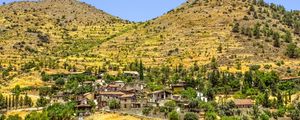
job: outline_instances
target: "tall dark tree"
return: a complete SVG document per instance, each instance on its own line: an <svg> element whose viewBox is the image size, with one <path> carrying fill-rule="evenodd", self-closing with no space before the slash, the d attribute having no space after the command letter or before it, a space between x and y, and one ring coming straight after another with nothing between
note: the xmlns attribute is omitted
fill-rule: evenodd
<svg viewBox="0 0 300 120"><path fill-rule="evenodd" d="M284 40L285 42L290 43L292 42L292 37L290 32L288 31L285 32Z"/></svg>
<svg viewBox="0 0 300 120"><path fill-rule="evenodd" d="M275 32L273 35L273 41L274 39L273 46L276 47L280 47L280 36L278 32Z"/></svg>
<svg viewBox="0 0 300 120"><path fill-rule="evenodd" d="M294 33L296 34L300 34L300 22L298 21L296 21L294 27Z"/></svg>
<svg viewBox="0 0 300 120"><path fill-rule="evenodd" d="M140 80L144 80L144 66L142 60L140 60L139 64L139 68Z"/></svg>
<svg viewBox="0 0 300 120"><path fill-rule="evenodd" d="M253 30L253 35L254 35L256 39L260 38L260 24L258 23L256 24L255 25L255 26Z"/></svg>
<svg viewBox="0 0 300 120"><path fill-rule="evenodd" d="M0 109L2 109L6 108L6 104L7 104L4 96L0 93Z"/></svg>

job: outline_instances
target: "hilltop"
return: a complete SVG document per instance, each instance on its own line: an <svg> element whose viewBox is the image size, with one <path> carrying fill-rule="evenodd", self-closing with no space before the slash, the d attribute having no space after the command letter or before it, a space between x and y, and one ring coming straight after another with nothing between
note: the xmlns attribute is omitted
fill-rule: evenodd
<svg viewBox="0 0 300 120"><path fill-rule="evenodd" d="M289 58L285 54L288 43L284 39L287 32L289 32L293 43L299 44L299 34L296 34L297 24L295 21L299 20L299 12L286 12L282 6L270 5L260 1L253 3L253 1L239 0L189 0L186 3L162 16L141 24L137 28L110 41L104 43L94 50L97 54L102 54L110 58L116 58L121 60L128 59L133 60L137 58L142 58L148 65L159 65L164 64L175 65L181 63L187 65L191 65L191 63L206 64L214 57L218 58L219 62L224 65L233 66L240 64L248 65L253 64L269 64L276 66L275 64L281 61L295 65L299 64L298 60ZM280 48L273 45L274 38L272 33L278 33ZM255 37L254 29L256 25L259 30L260 37ZM238 25L238 31L234 32L233 28ZM288 18L293 23L285 23ZM244 34L245 30L249 35Z"/></svg>

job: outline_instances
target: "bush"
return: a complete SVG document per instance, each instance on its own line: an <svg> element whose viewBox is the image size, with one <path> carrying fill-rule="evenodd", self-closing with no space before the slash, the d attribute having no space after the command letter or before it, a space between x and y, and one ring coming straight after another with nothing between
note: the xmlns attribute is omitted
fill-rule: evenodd
<svg viewBox="0 0 300 120"><path fill-rule="evenodd" d="M169 101L167 101L164 105L165 108L166 106L167 112L170 112L174 110L176 106L176 102L171 100Z"/></svg>
<svg viewBox="0 0 300 120"><path fill-rule="evenodd" d="M300 54L299 50L300 51L296 44L292 43L291 43L287 46L286 53L285 54L290 58L295 58L299 57L299 52Z"/></svg>
<svg viewBox="0 0 300 120"><path fill-rule="evenodd" d="M5 120L22 120L22 118L18 115L9 115L7 119Z"/></svg>
<svg viewBox="0 0 300 120"><path fill-rule="evenodd" d="M153 108L144 108L142 111L143 115L147 115L145 116L149 115L152 109Z"/></svg>
<svg viewBox="0 0 300 120"><path fill-rule="evenodd" d="M109 108L112 109L119 109L120 108L120 104L117 100L113 100L109 102Z"/></svg>
<svg viewBox="0 0 300 120"><path fill-rule="evenodd" d="M169 118L169 120L179 120L179 114L175 111L171 111L173 112L170 112L168 116Z"/></svg>
<svg viewBox="0 0 300 120"><path fill-rule="evenodd" d="M194 113L189 112L184 115L184 120L198 120L199 117Z"/></svg>
<svg viewBox="0 0 300 120"><path fill-rule="evenodd" d="M261 66L259 65L251 65L249 69L255 71L259 70Z"/></svg>
<svg viewBox="0 0 300 120"><path fill-rule="evenodd" d="M50 104L50 100L47 99L43 97L41 97L37 100L36 105L38 107L45 107L49 102Z"/></svg>

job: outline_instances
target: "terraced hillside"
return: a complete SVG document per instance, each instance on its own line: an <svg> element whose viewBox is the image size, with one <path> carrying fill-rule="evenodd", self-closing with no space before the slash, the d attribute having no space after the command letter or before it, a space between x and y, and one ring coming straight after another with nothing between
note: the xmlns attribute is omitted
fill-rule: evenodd
<svg viewBox="0 0 300 120"><path fill-rule="evenodd" d="M79 55L84 51L111 38L117 34L124 32L124 30L131 28L131 23L110 15L87 4L74 0L43 0L45 1L33 2L17 2L1 6L0 7L0 37L1 59L2 63L17 63L26 62L35 59L47 58L56 59L62 59L68 56L75 55Z"/></svg>
<svg viewBox="0 0 300 120"><path fill-rule="evenodd" d="M296 23L290 26L283 20L290 16L291 21L295 21L299 20L299 12L287 12L283 10L281 6L269 5L265 3L255 2L244 0L191 0L178 8L173 10L162 16L150 21L144 23L137 28L110 41L104 43L94 50L96 54L105 56L109 58L116 58L120 60L133 60L137 58L141 58L149 65L173 64L183 63L187 65L196 62L202 64L209 62L212 57L217 57L220 63L231 66L241 63L245 65L254 64L269 64L274 65L280 61L284 61L288 64L299 65L298 59L289 59L285 54L288 43L283 41L288 30L292 38L292 42L299 43L299 35L293 33L296 28ZM273 34L267 35L267 32L278 33L279 39L280 47L273 46L274 41ZM254 36L255 32L254 28L256 24L260 34L259 38ZM249 36L245 35L243 32L249 30ZM233 31L234 26L238 26L238 31Z"/></svg>
<svg viewBox="0 0 300 120"><path fill-rule="evenodd" d="M295 11L291 12L285 11L283 7L274 5L270 5L260 1L254 2L250 0L190 0L173 10L158 18L142 23L132 23L107 14L102 11L84 3L74 0L45 0L38 2L18 2L6 5L0 7L0 33L1 63L5 65L12 64L20 65L33 60L42 64L59 64L55 68L59 68L67 63L70 66L76 66L80 68L104 66L102 65L112 63L121 66L137 59L142 59L145 64L149 66L163 65L177 65L182 63L188 67L194 63L203 64L210 62L213 57L216 57L223 69L242 70L247 70L247 66L255 64L260 64L266 66L270 66L281 71L285 71L288 69L296 69L299 64L299 49L298 47L300 26L299 19L299 12ZM291 45L293 49L292 55L287 55L287 47ZM55 61L51 63L48 61Z"/></svg>

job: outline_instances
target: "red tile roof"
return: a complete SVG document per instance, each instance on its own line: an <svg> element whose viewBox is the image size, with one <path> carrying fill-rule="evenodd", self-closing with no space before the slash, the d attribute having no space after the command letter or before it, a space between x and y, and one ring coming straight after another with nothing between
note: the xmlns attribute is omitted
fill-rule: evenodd
<svg viewBox="0 0 300 120"><path fill-rule="evenodd" d="M249 99L235 99L234 101L235 105L239 106L240 105L253 105L254 104L253 100Z"/></svg>
<svg viewBox="0 0 300 120"><path fill-rule="evenodd" d="M120 95L120 96L125 94L122 92L100 92L97 94L102 95Z"/></svg>
<svg viewBox="0 0 300 120"><path fill-rule="evenodd" d="M135 96L134 94L125 94L120 97L122 98L129 98Z"/></svg>

